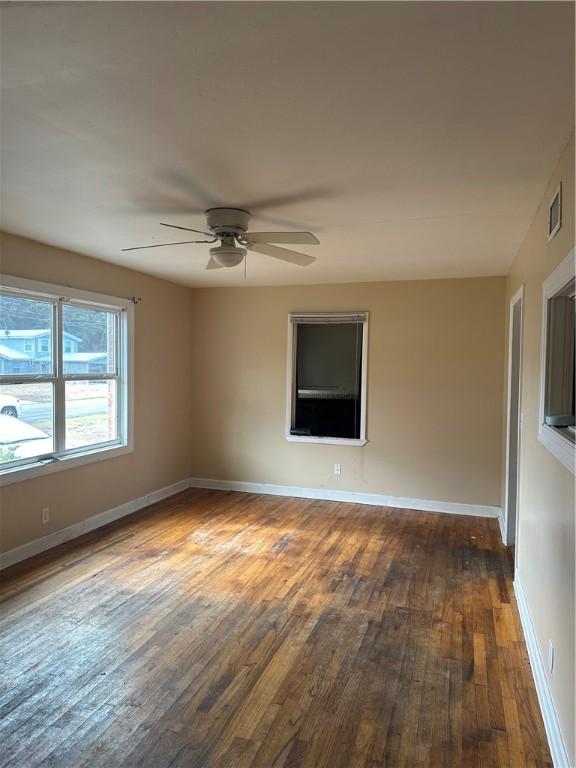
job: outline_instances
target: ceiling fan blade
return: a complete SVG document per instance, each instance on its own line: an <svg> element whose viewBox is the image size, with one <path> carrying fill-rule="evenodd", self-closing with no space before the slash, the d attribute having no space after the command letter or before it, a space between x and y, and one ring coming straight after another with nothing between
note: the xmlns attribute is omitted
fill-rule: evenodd
<svg viewBox="0 0 576 768"><path fill-rule="evenodd" d="M262 199L246 201L247 209L253 211L264 209L283 207L318 199L328 199L334 197L336 193L333 189L326 187L310 187L310 188Z"/></svg>
<svg viewBox="0 0 576 768"><path fill-rule="evenodd" d="M212 256L205 267L206 270L211 270L218 269L222 268L220 264L217 263L215 259Z"/></svg>
<svg viewBox="0 0 576 768"><path fill-rule="evenodd" d="M160 222L160 225L168 227L187 231L194 232L205 235L208 237L214 237L211 233L195 229Z"/></svg>
<svg viewBox="0 0 576 768"><path fill-rule="evenodd" d="M167 243L156 244L145 246L132 247L128 248L120 249L123 251L128 251L145 249L177 245L186 244L207 243L211 243L216 241L214 240L198 240L196 241L187 241Z"/></svg>
<svg viewBox="0 0 576 768"><path fill-rule="evenodd" d="M307 266L314 262L316 257L272 245L263 243L256 243L246 246L250 250L288 262L301 266Z"/></svg>
<svg viewBox="0 0 576 768"><path fill-rule="evenodd" d="M180 193L197 201L209 201L212 205L216 205L218 201L218 196L207 186L191 173L168 169L160 173L158 178L162 183L178 189ZM204 209L211 206L205 205Z"/></svg>
<svg viewBox="0 0 576 768"><path fill-rule="evenodd" d="M319 244L318 238L310 232L247 232L244 237L252 243L274 243L297 244L306 244L315 245Z"/></svg>
<svg viewBox="0 0 576 768"><path fill-rule="evenodd" d="M151 193L149 194L137 194L131 196L129 205L122 208L122 212L133 214L172 216L179 216L202 215L205 210L205 206L201 207L179 197L158 193Z"/></svg>

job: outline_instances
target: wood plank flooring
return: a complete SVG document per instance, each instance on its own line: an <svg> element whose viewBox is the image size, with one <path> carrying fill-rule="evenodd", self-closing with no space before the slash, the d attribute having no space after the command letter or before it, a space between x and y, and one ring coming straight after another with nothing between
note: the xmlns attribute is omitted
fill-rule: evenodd
<svg viewBox="0 0 576 768"><path fill-rule="evenodd" d="M0 595L0 768L198 768L203 767L322 768L552 766L511 587L510 563L500 542L497 521L346 504L212 491L189 491L4 572Z"/></svg>

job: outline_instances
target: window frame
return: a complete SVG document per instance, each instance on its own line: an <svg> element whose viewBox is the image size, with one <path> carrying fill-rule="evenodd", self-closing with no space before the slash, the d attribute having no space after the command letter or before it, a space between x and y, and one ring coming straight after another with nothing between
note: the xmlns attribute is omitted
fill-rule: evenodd
<svg viewBox="0 0 576 768"><path fill-rule="evenodd" d="M367 442L367 387L368 365L368 331L369 315L368 311L342 311L338 312L289 312L288 321L286 400L285 439L290 442L363 447ZM362 354L360 404L360 438L343 438L295 435L291 434L295 405L296 383L296 356L297 352L296 333L298 324L309 322L322 323L329 323L358 322L362 323Z"/></svg>
<svg viewBox="0 0 576 768"><path fill-rule="evenodd" d="M22 384L32 382L49 382L53 389L53 451L39 456L21 459L0 466L0 487L9 484L133 452L133 358L134 336L134 306L132 300L3 274L0 279L0 289L4 293L19 298L52 303L52 366L50 372L33 374L0 375L0 384ZM63 363L63 308L68 305L79 306L89 309L111 311L115 313L116 355L116 372L76 374L65 373ZM116 380L117 416L117 439L71 449L65 449L65 389L66 381Z"/></svg>
<svg viewBox="0 0 576 768"><path fill-rule="evenodd" d="M562 432L560 428L545 424L546 410L547 382L548 334L549 303L553 298L573 292L576 284L575 249L572 249L543 283L542 294L542 324L540 374L540 385L538 419L538 439L572 474L576 474L576 446L574 440Z"/></svg>

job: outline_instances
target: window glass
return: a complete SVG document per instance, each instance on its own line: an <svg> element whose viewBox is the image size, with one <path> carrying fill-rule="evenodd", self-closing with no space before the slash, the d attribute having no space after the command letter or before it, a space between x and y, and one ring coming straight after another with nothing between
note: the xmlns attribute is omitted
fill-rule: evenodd
<svg viewBox="0 0 576 768"><path fill-rule="evenodd" d="M63 369L65 375L97 373L116 373L116 323L117 313L113 311L86 308L65 304L63 308Z"/></svg>
<svg viewBox="0 0 576 768"><path fill-rule="evenodd" d="M575 427L575 403L574 399L575 377L575 301L574 296L562 295L548 299L547 344L545 414L545 423L558 429Z"/></svg>
<svg viewBox="0 0 576 768"><path fill-rule="evenodd" d="M0 384L0 467L3 463L49 454L54 450L53 437L53 416L54 412L53 401L53 384L48 382L31 382L24 384Z"/></svg>
<svg viewBox="0 0 576 768"><path fill-rule="evenodd" d="M361 379L363 323L303 323L296 324L296 372L292 430L292 435L356 439L360 438L361 426Z"/></svg>
<svg viewBox="0 0 576 768"><path fill-rule="evenodd" d="M0 298L0 376L22 375L35 375L52 371L52 357L53 305L48 302L19 298L2 294Z"/></svg>
<svg viewBox="0 0 576 768"><path fill-rule="evenodd" d="M67 450L115 440L118 438L117 424L117 391L116 380L83 381L65 381L65 446Z"/></svg>

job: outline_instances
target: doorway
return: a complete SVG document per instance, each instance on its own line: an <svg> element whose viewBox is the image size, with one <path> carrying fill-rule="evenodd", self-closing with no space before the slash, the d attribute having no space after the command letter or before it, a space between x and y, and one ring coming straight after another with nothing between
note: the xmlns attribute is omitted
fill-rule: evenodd
<svg viewBox="0 0 576 768"><path fill-rule="evenodd" d="M508 406L506 472L504 542L508 546L516 548L518 521L519 465L521 427L521 381L522 347L523 291L523 286L513 297L510 302L509 319L508 372Z"/></svg>

